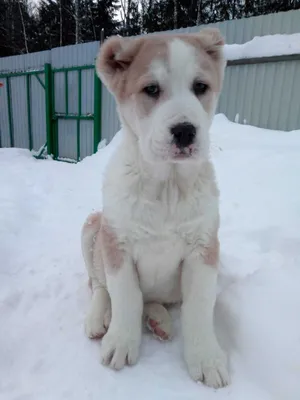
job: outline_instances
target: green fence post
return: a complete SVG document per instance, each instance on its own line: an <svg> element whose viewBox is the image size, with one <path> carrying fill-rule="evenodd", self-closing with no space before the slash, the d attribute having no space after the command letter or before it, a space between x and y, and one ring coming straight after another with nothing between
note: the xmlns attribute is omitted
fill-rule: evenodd
<svg viewBox="0 0 300 400"><path fill-rule="evenodd" d="M29 147L30 151L32 150L33 146L32 134L31 117L31 99L30 95L31 81L31 75L27 74L26 77L26 84L27 102L27 111L28 129Z"/></svg>
<svg viewBox="0 0 300 400"><path fill-rule="evenodd" d="M7 99L8 109L9 131L10 133L10 143L11 147L14 147L14 129L12 113L11 94L10 78L8 75L6 78Z"/></svg>
<svg viewBox="0 0 300 400"><path fill-rule="evenodd" d="M102 103L101 99L102 91L102 84L95 70L94 81L94 154L95 152L96 154L98 145L101 140L101 119Z"/></svg>
<svg viewBox="0 0 300 400"><path fill-rule="evenodd" d="M81 70L78 70L78 110L77 129L77 161L80 161L80 151L81 143L80 132L81 123L82 103L82 75Z"/></svg>
<svg viewBox="0 0 300 400"><path fill-rule="evenodd" d="M67 116L69 112L69 105L68 92L69 88L68 81L68 70L65 70L65 112Z"/></svg>
<svg viewBox="0 0 300 400"><path fill-rule="evenodd" d="M53 84L52 77L52 71L51 64L45 64L44 69L45 67L45 93L46 115L46 121L47 143L47 151L48 155L53 155L55 156L54 146L53 129L53 107L54 109L53 99L52 92L53 94L52 88Z"/></svg>

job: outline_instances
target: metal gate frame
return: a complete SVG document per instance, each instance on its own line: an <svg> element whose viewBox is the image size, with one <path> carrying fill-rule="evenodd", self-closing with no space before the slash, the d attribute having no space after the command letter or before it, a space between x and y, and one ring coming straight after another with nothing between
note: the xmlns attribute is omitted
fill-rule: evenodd
<svg viewBox="0 0 300 400"><path fill-rule="evenodd" d="M76 120L77 152L77 161L81 161L80 152L80 121L85 120L90 120L94 122L94 127L93 131L94 141L93 149L94 153L97 151L97 147L101 139L101 83L95 71L94 78L94 114L82 114L82 71L95 69L95 65L90 65L71 67L56 68L52 69L50 64L46 64L45 67L47 81L49 80L48 86L52 96L51 103L52 107L47 114L52 116L51 121L47 119L47 143L50 139L52 146L50 150L56 160L60 160L59 153L58 139L59 135L58 123L59 119L70 120ZM54 85L55 73L64 73L65 99L65 113L59 113L55 112L55 89ZM77 114L69 113L68 78L68 73L77 71L78 97Z"/></svg>
<svg viewBox="0 0 300 400"><path fill-rule="evenodd" d="M101 98L102 84L95 71L94 80L94 113L85 115L81 113L82 105L82 70L88 70L95 69L95 65L89 65L72 67L54 68L53 70L51 64L46 63L43 69L30 71L7 73L0 73L0 79L6 79L6 91L8 110L8 118L10 141L11 147L14 147L14 128L12 108L11 79L15 77L26 77L27 118L28 124L29 151L33 150L31 115L31 95L30 84L33 75L45 90L45 108L46 134L47 140L35 157L38 158L45 158L45 152L55 160L62 161L77 162L81 160L80 153L80 121L85 120L89 120L93 121L93 152L96 153L98 145L101 140ZM58 119L72 120L76 120L77 152L76 160L68 160L59 157L58 138L59 134L58 127ZM68 71L78 71L78 110L77 114L70 114L68 111ZM63 71L65 79L65 113L55 113L55 95L54 78L55 74ZM40 78L41 73L45 76L44 81Z"/></svg>

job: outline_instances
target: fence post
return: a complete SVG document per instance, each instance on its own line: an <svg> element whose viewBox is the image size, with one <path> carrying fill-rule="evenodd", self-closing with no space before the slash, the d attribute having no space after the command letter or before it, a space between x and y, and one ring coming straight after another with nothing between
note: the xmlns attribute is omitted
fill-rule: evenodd
<svg viewBox="0 0 300 400"><path fill-rule="evenodd" d="M53 106L52 85L53 85L52 72L51 64L47 63L44 67L45 73L45 94L46 116L46 121L47 143L47 151L48 155L54 155L53 124L53 110L54 104Z"/></svg>
<svg viewBox="0 0 300 400"><path fill-rule="evenodd" d="M94 153L98 152L97 151L98 145L101 140L101 119L102 103L101 99L102 95L102 84L95 70L94 77Z"/></svg>
<svg viewBox="0 0 300 400"><path fill-rule="evenodd" d="M27 103L27 113L28 129L29 147L30 151L32 150L33 146L32 134L31 115L31 98L30 94L31 84L31 77L28 73L26 76L26 85Z"/></svg>
<svg viewBox="0 0 300 400"><path fill-rule="evenodd" d="M6 81L7 85L6 90L7 88L7 95L8 113L9 128L10 136L10 143L11 147L14 147L14 128L12 112L11 95L10 77L8 76L7 75Z"/></svg>
<svg viewBox="0 0 300 400"><path fill-rule="evenodd" d="M81 122L80 118L82 113L82 72L79 68L78 73L78 110L77 129L77 161L80 161L81 139L80 134Z"/></svg>

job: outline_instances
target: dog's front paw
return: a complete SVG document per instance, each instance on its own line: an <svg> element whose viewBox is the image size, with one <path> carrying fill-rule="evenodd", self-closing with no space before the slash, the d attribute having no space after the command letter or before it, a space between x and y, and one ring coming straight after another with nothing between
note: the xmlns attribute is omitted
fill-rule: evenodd
<svg viewBox="0 0 300 400"><path fill-rule="evenodd" d="M210 387L219 388L226 386L230 383L230 379L228 370L226 354L221 349L217 343L208 347L194 346L187 346L185 350L185 358L190 376L196 381L200 381Z"/></svg>
<svg viewBox="0 0 300 400"><path fill-rule="evenodd" d="M123 368L125 364L132 365L136 363L138 359L139 354L139 350L141 342L141 334L131 335L126 332L126 330L122 330L122 333L120 332L109 329L109 330L103 339L101 349L101 360L102 364L107 365L114 369L119 370Z"/></svg>
<svg viewBox="0 0 300 400"><path fill-rule="evenodd" d="M88 338L93 339L97 339L101 338L105 335L106 331L106 327L104 326L102 318L95 318L90 315L87 315L85 322L85 332Z"/></svg>
<svg viewBox="0 0 300 400"><path fill-rule="evenodd" d="M85 331L87 336L91 339L97 339L101 338L105 335L109 325L111 317L111 313L110 309L107 309L104 315L101 312L100 315L95 315L95 313L89 312L85 320Z"/></svg>

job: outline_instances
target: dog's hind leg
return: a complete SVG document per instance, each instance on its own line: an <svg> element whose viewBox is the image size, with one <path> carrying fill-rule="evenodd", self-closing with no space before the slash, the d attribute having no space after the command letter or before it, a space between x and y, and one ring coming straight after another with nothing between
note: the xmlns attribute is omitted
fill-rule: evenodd
<svg viewBox="0 0 300 400"><path fill-rule="evenodd" d="M154 337L162 341L171 339L172 333L172 322L171 317L169 313L165 307L158 303L145 303L144 306L144 319L147 327L152 333Z"/></svg>
<svg viewBox="0 0 300 400"><path fill-rule="evenodd" d="M86 333L89 338L101 338L106 332L110 322L111 316L111 311L110 298L106 288L106 284L99 237L99 233L101 225L101 213L94 213L88 217L82 229L81 239L82 251L89 277L89 282L92 292L92 299L89 311L86 317L85 324L85 329Z"/></svg>

